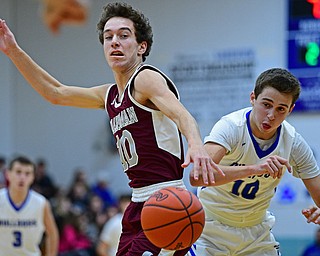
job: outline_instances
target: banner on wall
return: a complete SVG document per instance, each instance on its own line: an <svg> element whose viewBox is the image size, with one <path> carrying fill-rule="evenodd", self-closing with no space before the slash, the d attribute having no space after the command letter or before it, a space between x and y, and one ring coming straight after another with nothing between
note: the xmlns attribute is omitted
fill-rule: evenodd
<svg viewBox="0 0 320 256"><path fill-rule="evenodd" d="M202 134L206 135L209 133L214 123L224 115L237 109L249 106L249 97L254 86L255 54L252 49L234 49L232 50L226 50L202 56L190 54L176 56L169 69L170 76L175 83L179 90L182 102L191 113L197 120Z"/></svg>

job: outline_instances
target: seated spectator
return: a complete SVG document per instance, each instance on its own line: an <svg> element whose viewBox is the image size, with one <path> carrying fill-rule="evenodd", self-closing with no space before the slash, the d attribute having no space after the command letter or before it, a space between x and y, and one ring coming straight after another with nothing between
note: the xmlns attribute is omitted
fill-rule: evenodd
<svg viewBox="0 0 320 256"><path fill-rule="evenodd" d="M85 170L81 167L76 167L73 171L73 175L70 186L68 187L72 188L76 183L81 183L85 185L89 191L90 187Z"/></svg>
<svg viewBox="0 0 320 256"><path fill-rule="evenodd" d="M70 212L68 216L64 219L62 224L59 229L60 233L59 248L59 256L89 256L94 255L93 245L90 239L86 233L88 221L86 215L83 213L79 214L75 214Z"/></svg>
<svg viewBox="0 0 320 256"><path fill-rule="evenodd" d="M43 159L39 159L36 164L36 174L34 183L32 187L33 189L44 196L49 200L53 197L54 197L57 191L57 189L52 179L48 173L47 170L47 164L45 160Z"/></svg>
<svg viewBox="0 0 320 256"><path fill-rule="evenodd" d="M59 229L61 230L61 228L64 222L64 220L70 213L74 211L73 207L72 209L72 204L70 199L64 194L63 190L60 190L57 194L51 201L51 203L54 215L55 218Z"/></svg>
<svg viewBox="0 0 320 256"><path fill-rule="evenodd" d="M88 224L88 234L95 245L99 240L99 235L104 224L107 220L108 216L104 208L104 205L102 199L98 196L94 194L91 194L89 201L89 205L88 209L86 213L87 214L89 223Z"/></svg>
<svg viewBox="0 0 320 256"><path fill-rule="evenodd" d="M99 196L102 200L104 204L104 208L107 208L111 206L116 206L117 204L117 199L113 194L111 190L109 189L108 185L108 181L102 178L98 178L95 184L92 186L91 191L94 194Z"/></svg>
<svg viewBox="0 0 320 256"><path fill-rule="evenodd" d="M112 256L116 255L117 250L121 232L122 228L122 224L121 223L123 214L126 208L129 204L131 200L131 195L122 195L119 199L119 207L118 205L119 212L108 220L105 224L102 231L100 235L100 240L98 244L96 249L97 255L102 256Z"/></svg>
<svg viewBox="0 0 320 256"><path fill-rule="evenodd" d="M67 197L71 200L72 206L72 207L77 209L81 212L85 211L87 210L89 206L90 192L86 185L81 182L76 182L70 189L69 194L68 192Z"/></svg>

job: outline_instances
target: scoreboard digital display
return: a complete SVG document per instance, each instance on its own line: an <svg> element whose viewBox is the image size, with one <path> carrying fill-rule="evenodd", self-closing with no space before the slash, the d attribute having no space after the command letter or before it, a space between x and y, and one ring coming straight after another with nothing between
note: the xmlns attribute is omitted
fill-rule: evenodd
<svg viewBox="0 0 320 256"><path fill-rule="evenodd" d="M314 14L320 12L320 0L290 0L289 3L288 37L288 68L291 69L297 68L316 67L320 67L320 60L319 62L320 52L320 19L315 17ZM318 8L318 11L314 11Z"/></svg>
<svg viewBox="0 0 320 256"><path fill-rule="evenodd" d="M288 11L288 24L287 53L287 65L289 70L300 80L302 87L302 91L301 96L296 105L295 110L302 111L320 111L320 0L289 0Z"/></svg>

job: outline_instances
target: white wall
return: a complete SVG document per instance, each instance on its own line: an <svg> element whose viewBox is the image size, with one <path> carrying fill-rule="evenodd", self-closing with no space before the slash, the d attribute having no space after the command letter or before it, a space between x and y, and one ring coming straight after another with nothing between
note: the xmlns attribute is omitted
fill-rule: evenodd
<svg viewBox="0 0 320 256"><path fill-rule="evenodd" d="M12 88L14 81L13 71L11 62L5 57L1 56L0 59L0 114L0 154L6 157L10 155L13 149L13 139L14 135L12 122L13 118L13 108L11 99L12 97ZM14 27L15 22L13 22L13 6L11 0L1 0L0 9L0 17L6 18L9 22L12 21Z"/></svg>
<svg viewBox="0 0 320 256"><path fill-rule="evenodd" d="M108 139L106 114L102 111L78 109L65 107L52 106L46 102L31 89L4 55L0 55L0 155L10 156L16 153L24 153L34 158L44 157L48 160L50 173L61 187L69 184L73 169L78 166L84 167L93 181L103 169L106 177L112 180L111 185L118 192L127 190L127 180L122 172L117 155L110 153L105 146ZM154 32L154 44L148 62L167 72L177 56L190 54L202 56L209 55L224 49L243 48L250 48L254 50L256 57L255 71L256 75L267 68L278 66L285 67L286 45L286 0L243 0L239 1L229 0L135 0L128 2L141 9L150 19ZM96 24L100 16L101 7L108 1L98 0L92 1L89 23L82 27L65 27L58 36L53 36L43 25L39 16L38 0L0 0L0 17L5 18L14 32L19 43L35 60L57 78L67 84L76 84L84 87L113 81L112 75L104 59L102 49L96 33ZM320 114L293 114L289 119L312 146L316 153L320 158L320 138L314 130L320 127Z"/></svg>

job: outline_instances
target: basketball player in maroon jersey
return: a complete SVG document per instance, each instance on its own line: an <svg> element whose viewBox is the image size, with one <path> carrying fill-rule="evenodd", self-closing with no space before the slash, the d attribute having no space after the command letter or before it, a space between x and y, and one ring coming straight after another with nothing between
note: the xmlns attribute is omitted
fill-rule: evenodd
<svg viewBox="0 0 320 256"><path fill-rule="evenodd" d="M221 171L208 155L204 148L197 124L194 119L180 102L177 89L169 78L155 67L143 64L150 51L153 40L152 29L147 18L139 11L126 4L118 3L110 3L104 7L101 18L98 24L99 39L103 46L105 57L114 75L115 83L86 88L65 85L54 78L33 61L29 55L19 47L12 33L4 21L0 19L0 48L11 60L24 77L37 92L47 100L54 104L86 108L106 109L110 119L111 128L115 138L123 167L130 180L129 186L133 189L132 200L123 217L123 229L117 254L122 256L145 255L184 255L184 251L176 251L164 252L149 242L145 236L141 227L140 216L144 201L156 190L169 186L184 187L183 180L183 169L193 162L194 179L198 179L200 173L205 184L214 182L214 170ZM185 160L180 131L184 135L188 143L188 147Z"/></svg>

